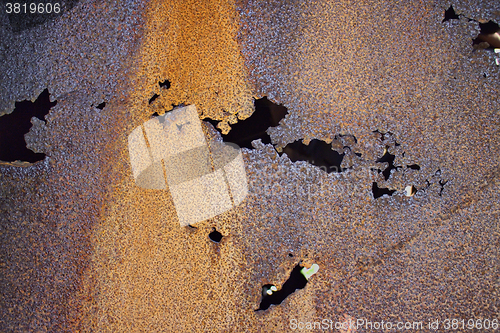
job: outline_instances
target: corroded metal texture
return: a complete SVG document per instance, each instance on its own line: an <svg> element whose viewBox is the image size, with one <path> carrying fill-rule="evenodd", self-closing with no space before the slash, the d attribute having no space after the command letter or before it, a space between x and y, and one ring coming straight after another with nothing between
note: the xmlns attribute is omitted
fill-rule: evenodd
<svg viewBox="0 0 500 333"><path fill-rule="evenodd" d="M347 318L399 322L456 319L498 319L500 303L499 208L499 72L493 51L471 44L480 32L478 22L500 22L500 9L496 1L461 1L452 3L458 18L442 22L449 1L378 2L286 1L130 1L126 3L80 0L75 6L45 23L20 31L13 29L5 12L0 13L0 114L11 113L17 100L34 100L46 87L57 104L43 120L32 118L33 127L26 136L27 147L48 157L32 165L3 163L0 167L1 272L0 331L107 332L268 332L291 331L290 322L343 321ZM289 109L285 119L269 131L273 144L253 143L254 149L242 148L249 193L241 206L191 227L180 227L170 193L140 188L134 182L128 152L128 135L156 112L160 116L178 104L196 105L200 118L216 119L223 134L236 122L243 122L253 113L253 98L265 96ZM282 149L298 139L307 144L315 138L327 142L343 157L342 172L327 172L306 161L291 162ZM305 287L288 296L282 303L258 312L263 284L282 286L297 263L320 265ZM224 138L206 121L202 128L210 143ZM374 186L395 192L374 199ZM219 244L209 239L214 227L223 237ZM417 188L413 196L405 195L408 185ZM391 165L392 172L386 175L380 172ZM168 88L159 85L168 80Z"/></svg>

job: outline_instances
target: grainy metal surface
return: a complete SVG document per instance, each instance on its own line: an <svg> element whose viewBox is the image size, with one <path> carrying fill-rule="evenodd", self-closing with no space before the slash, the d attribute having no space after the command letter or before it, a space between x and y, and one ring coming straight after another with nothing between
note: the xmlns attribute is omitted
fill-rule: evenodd
<svg viewBox="0 0 500 333"><path fill-rule="evenodd" d="M35 119L26 139L28 147L49 157L31 166L0 165L1 272L0 331L100 332L288 331L291 318L302 322L351 317L375 320L412 321L452 318L466 319L499 318L499 264L499 71L491 51L473 48L472 41L479 32L478 23L464 19L441 22L450 2L334 2L190 1L108 2L80 0L76 6L50 22L14 33L4 12L0 13L0 113L11 113L17 100L35 99L46 87L57 102L44 121ZM170 194L135 187L128 159L127 136L155 112L162 114L178 104L196 104L201 118L221 120L220 128L226 133L231 123L245 119L252 113L252 98L264 95L288 108L288 116L270 133L277 150L298 139L328 141L346 154L343 167L352 168L342 173L326 173L306 162L292 162L284 155L280 156L272 145L255 144L255 149L243 149L250 192L245 202L234 210L190 228L179 226ZM320 270L305 287L289 296L283 303L258 312L262 284L281 286L300 259L319 264ZM455 11L473 19L500 22L500 9L496 1L463 1L452 3ZM387 180L373 168L384 168L377 162L387 146L398 167ZM397 192L374 200L372 193L373 182ZM214 226L224 236L219 244L211 241L208 236ZM221 140L212 127L205 123L203 128L211 140ZM412 184L420 191L407 198L403 189ZM336 135L354 135L357 140L350 139L334 140ZM158 85L167 78L172 86L166 90ZM160 96L149 105L148 101L156 92ZM417 163L421 170L406 168ZM94 106L106 102L102 111Z"/></svg>

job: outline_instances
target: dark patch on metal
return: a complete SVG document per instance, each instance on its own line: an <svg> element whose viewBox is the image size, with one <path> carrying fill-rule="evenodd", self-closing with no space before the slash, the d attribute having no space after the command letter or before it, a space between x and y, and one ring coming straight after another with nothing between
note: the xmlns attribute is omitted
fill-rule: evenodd
<svg viewBox="0 0 500 333"><path fill-rule="evenodd" d="M387 195L392 196L394 192L397 192L394 190L390 190L387 188L379 188L377 183L375 182L373 182L372 187L372 191L374 199L379 199L377 198L384 196L382 195Z"/></svg>
<svg viewBox="0 0 500 333"><path fill-rule="evenodd" d="M453 19L457 19L457 21L460 17L461 16L457 15L452 5L445 11L444 16L444 20L443 18L442 23Z"/></svg>
<svg viewBox="0 0 500 333"><path fill-rule="evenodd" d="M44 159L46 155L42 153L36 153L26 147L26 143L24 135L27 134L32 126L31 118L36 117L45 122L45 117L51 108L57 104L58 101L50 102L49 93L48 89L45 89L34 102L27 100L15 103L15 108L12 113L0 117L0 160L9 162L13 162L17 160L33 163Z"/></svg>
<svg viewBox="0 0 500 333"><path fill-rule="evenodd" d="M163 89L169 89L171 85L170 81L166 79L166 80L158 82L159 87ZM155 93L149 100L148 103L149 104L153 103L160 95Z"/></svg>
<svg viewBox="0 0 500 333"><path fill-rule="evenodd" d="M103 102L101 103L95 107L101 110L103 110L106 105L106 104L107 103Z"/></svg>
<svg viewBox="0 0 500 333"><path fill-rule="evenodd" d="M22 2L18 1L2 0L1 2L3 11L7 14L12 31L16 33L29 29L53 20L64 14L64 12L71 10L80 0L60 0L55 2L37 1L33 0L23 1ZM58 13L54 12L54 6L56 3L60 3L60 9ZM45 6L39 6L44 8L43 13L39 12L38 5L43 3ZM31 14L30 5L36 6L36 11ZM19 10L16 14L17 9L14 8L15 2L20 4ZM12 6L12 11L8 13L10 7L6 7L9 2ZM52 13L46 13L49 9ZM52 6L47 7L47 3Z"/></svg>
<svg viewBox="0 0 500 333"><path fill-rule="evenodd" d="M159 96L159 95L155 93L150 99L149 98L148 104L150 104L156 100Z"/></svg>
<svg viewBox="0 0 500 333"><path fill-rule="evenodd" d="M439 180L439 185L441 186L439 194L439 196L442 196L442 193L444 189L444 186L449 182L447 181Z"/></svg>
<svg viewBox="0 0 500 333"><path fill-rule="evenodd" d="M345 154L340 154L336 151L332 150L332 145L320 140L314 139L307 145L303 144L302 141L296 141L284 147L281 154L285 152L292 162L300 161L305 161L320 168L328 173L335 172L340 172L345 171L340 167Z"/></svg>
<svg viewBox="0 0 500 333"><path fill-rule="evenodd" d="M439 188L438 196L442 196L443 190L444 192L444 187L448 182L448 180L445 180L441 179L441 169L438 169L430 179L425 180L426 184L426 186L420 189L424 191L424 192L430 188L433 185L439 184L440 190Z"/></svg>
<svg viewBox="0 0 500 333"><path fill-rule="evenodd" d="M420 170L420 166L417 164L411 164L413 165L408 165L407 168L414 170Z"/></svg>
<svg viewBox="0 0 500 333"><path fill-rule="evenodd" d="M388 163L388 167L387 167L381 172L384 176L385 180L388 180L391 174L391 170L396 170L400 167L394 165L395 155L391 154L390 154L388 150L389 146L386 146L386 149L384 155L375 162L383 163L386 162Z"/></svg>
<svg viewBox="0 0 500 333"><path fill-rule="evenodd" d="M267 284L262 287L262 299L259 307L256 311L264 310L268 309L272 305L278 305L282 303L287 297L298 289L303 289L306 285L308 281L301 272L302 267L298 263L293 269L289 277L286 282L282 285L281 289L274 292L270 295L266 293L269 288L274 285Z"/></svg>
<svg viewBox="0 0 500 333"><path fill-rule="evenodd" d="M168 80L164 80L162 83L160 80L159 85L162 88L169 89L171 85L170 81Z"/></svg>
<svg viewBox="0 0 500 333"><path fill-rule="evenodd" d="M287 108L281 105L276 104L268 100L265 95L263 98L254 100L255 111L250 117L244 120L239 120L236 124L232 124L230 132L223 136L224 141L234 143L241 147L252 149L251 141L259 139L265 144L271 144L271 139L267 131L268 128L278 126L280 121L288 114ZM218 121L210 119L204 119L209 122L217 129Z"/></svg>
<svg viewBox="0 0 500 333"><path fill-rule="evenodd" d="M214 228L213 227L213 231L209 234L209 238L214 242L218 243L222 240L223 236L223 235Z"/></svg>
<svg viewBox="0 0 500 333"><path fill-rule="evenodd" d="M255 109L254 113L247 119L232 125L231 131L226 135L222 135L225 142L229 142L234 143L241 147L253 149L251 142L260 138L263 144L271 144L271 140L267 130L271 127L278 126L280 121L285 117L288 112L285 106L274 104L265 97L254 100ZM280 154L286 153L292 162L300 161L305 161L321 168L328 173L335 172L342 172L341 164L345 154L341 154L336 151L332 150L332 145L320 140L314 139L307 145L298 140L285 146ZM216 128L218 122L211 119L205 119ZM357 142L356 136L352 136L356 144ZM357 156L362 156L358 152Z"/></svg>

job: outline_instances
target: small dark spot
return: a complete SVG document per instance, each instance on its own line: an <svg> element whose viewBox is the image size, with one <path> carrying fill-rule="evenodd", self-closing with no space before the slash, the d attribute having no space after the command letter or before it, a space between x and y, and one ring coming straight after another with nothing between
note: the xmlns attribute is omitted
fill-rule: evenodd
<svg viewBox="0 0 500 333"><path fill-rule="evenodd" d="M359 157L363 156L362 155L361 153L357 153L355 152L354 154Z"/></svg>
<svg viewBox="0 0 500 333"><path fill-rule="evenodd" d="M33 163L45 159L45 154L41 153L35 153L26 147L26 142L24 136L32 128L31 118L36 117L41 120L45 121L45 117L49 112L49 110L57 104L58 101L50 102L50 95L48 89L45 89L34 102L27 100L15 103L15 108L12 113L4 115L0 117L0 160L9 162L13 162L17 160Z"/></svg>
<svg viewBox="0 0 500 333"><path fill-rule="evenodd" d="M416 164L411 164L413 165L408 165L407 168L414 170L420 170L420 166Z"/></svg>
<svg viewBox="0 0 500 333"><path fill-rule="evenodd" d="M154 112L151 117L156 117L161 116L157 113L159 112Z"/></svg>
<svg viewBox="0 0 500 333"><path fill-rule="evenodd" d="M223 235L214 228L213 227L213 231L209 234L209 238L213 241L217 243L218 243L222 240L223 236Z"/></svg>
<svg viewBox="0 0 500 333"><path fill-rule="evenodd" d="M383 195L387 195L392 196L394 192L397 192L394 190L390 190L387 188L379 188L377 183L375 182L373 182L372 187L372 191L374 199L376 199L383 196Z"/></svg>
<svg viewBox="0 0 500 333"><path fill-rule="evenodd" d="M171 84L169 80L166 80L162 82L159 82L159 86L162 88L169 89L171 85Z"/></svg>
<svg viewBox="0 0 500 333"><path fill-rule="evenodd" d="M106 105L106 104L107 103L103 102L101 103L95 107L101 110L103 110Z"/></svg>
<svg viewBox="0 0 500 333"><path fill-rule="evenodd" d="M148 103L150 104L156 100L159 96L158 94L155 94L150 98Z"/></svg>
<svg viewBox="0 0 500 333"><path fill-rule="evenodd" d="M185 122L187 123L177 124L176 125L177 128L180 132L184 126L189 124L192 122Z"/></svg>
<svg viewBox="0 0 500 333"><path fill-rule="evenodd" d="M289 277L286 282L282 285L281 289L269 295L265 293L265 288L269 288L273 285L267 284L263 286L262 299L259 307L256 311L268 309L271 305L278 305L282 303L287 297L298 289L303 289L306 285L308 281L301 272L302 267L298 263L293 269Z"/></svg>
<svg viewBox="0 0 500 333"><path fill-rule="evenodd" d="M440 189L439 196L442 196L442 193L444 189L444 187L447 183L448 181L439 180L439 183L441 187Z"/></svg>
<svg viewBox="0 0 500 333"><path fill-rule="evenodd" d="M288 254L289 257L293 257L293 254L291 253Z"/></svg>
<svg viewBox="0 0 500 333"><path fill-rule="evenodd" d="M445 11L444 15L444 19L442 20L442 24L443 23L449 20L456 19L458 20L460 18L459 15L457 15L452 5Z"/></svg>
<svg viewBox="0 0 500 333"><path fill-rule="evenodd" d="M198 228L193 226L189 224L188 223L188 227L192 229L196 229Z"/></svg>

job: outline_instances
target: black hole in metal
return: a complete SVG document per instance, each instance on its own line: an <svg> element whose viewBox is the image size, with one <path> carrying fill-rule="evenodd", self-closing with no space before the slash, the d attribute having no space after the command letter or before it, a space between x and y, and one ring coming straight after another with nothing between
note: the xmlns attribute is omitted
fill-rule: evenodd
<svg viewBox="0 0 500 333"><path fill-rule="evenodd" d="M270 144L271 140L266 131L268 128L278 126L281 119L285 117L288 112L286 107L275 104L269 100L264 96L263 98L254 100L255 111L250 117L244 120L239 120L236 124L232 124L230 132L226 135L223 136L224 141L234 143L241 147L252 149L251 141L259 139L265 144ZM216 128L218 121L210 119L204 119L209 122Z"/></svg>
<svg viewBox="0 0 500 333"><path fill-rule="evenodd" d="M159 86L162 88L169 89L171 85L170 81L168 80L164 80L163 82L159 82Z"/></svg>
<svg viewBox="0 0 500 333"><path fill-rule="evenodd" d="M480 34L473 41L473 45L485 42L489 44L489 49L500 48L500 43L498 33L500 30L500 26L495 22L490 20L486 23L479 23L480 30Z"/></svg>
<svg viewBox="0 0 500 333"><path fill-rule="evenodd" d="M222 240L223 236L223 235L214 228L213 227L213 231L209 234L209 238L213 241L217 243L218 243Z"/></svg>
<svg viewBox="0 0 500 333"><path fill-rule="evenodd" d="M159 96L158 94L154 94L149 100L148 103L150 104L156 100Z"/></svg>
<svg viewBox="0 0 500 333"><path fill-rule="evenodd" d="M332 149L332 145L320 140L314 139L307 145L303 144L302 141L296 141L284 147L281 154L285 152L292 162L300 161L305 161L319 167L328 173L335 172L342 172L341 164L345 154L340 154L336 151Z"/></svg>
<svg viewBox="0 0 500 333"><path fill-rule="evenodd" d="M376 161L382 163L386 162L388 163L388 167L382 172L384 176L385 180L388 180L391 174L391 171L398 168L394 165L395 155L389 153L388 148L390 147L386 147L386 149L384 155Z"/></svg>
<svg viewBox="0 0 500 333"><path fill-rule="evenodd" d="M15 103L15 108L12 113L0 117L0 160L4 161L13 162L17 160L33 163L45 159L45 154L41 153L35 153L26 147L26 142L24 136L32 128L31 118L36 117L41 120L45 121L45 117L51 108L57 104L58 101L50 102L49 92L46 88L33 103L27 100Z"/></svg>
<svg viewBox="0 0 500 333"><path fill-rule="evenodd" d="M459 15L457 15L452 5L445 11L444 16L444 20L443 18L442 23L446 22L446 21L454 19L458 19L460 18Z"/></svg>
<svg viewBox="0 0 500 333"><path fill-rule="evenodd" d="M480 30L480 34L487 35L495 33L499 31L500 31L500 29L499 25L495 22L490 20L486 23L479 23Z"/></svg>
<svg viewBox="0 0 500 333"><path fill-rule="evenodd" d="M383 195L387 195L392 196L395 191L396 190L390 190L387 188L379 188L377 183L375 182L373 182L372 187L372 191L374 199L376 199L383 196Z"/></svg>
<svg viewBox="0 0 500 333"><path fill-rule="evenodd" d="M262 299L259 307L256 311L268 309L271 305L277 305L282 303L284 299L294 292L298 289L303 289L306 285L308 281L301 272L302 267L298 263L292 271L287 281L282 285L281 289L274 292L270 295L266 293L269 288L274 285L267 284L263 286L262 293Z"/></svg>

